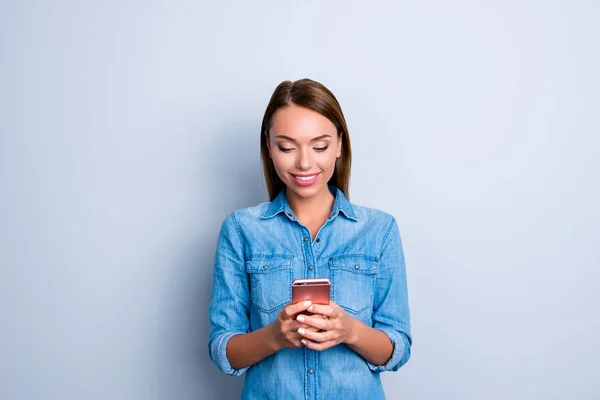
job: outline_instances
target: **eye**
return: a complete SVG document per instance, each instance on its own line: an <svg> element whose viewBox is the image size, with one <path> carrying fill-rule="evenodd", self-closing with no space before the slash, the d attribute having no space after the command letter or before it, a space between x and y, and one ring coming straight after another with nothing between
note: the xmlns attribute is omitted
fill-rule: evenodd
<svg viewBox="0 0 600 400"><path fill-rule="evenodd" d="M278 146L279 150L285 153L288 153L292 151L294 149L292 148L283 148L285 147Z"/></svg>
<svg viewBox="0 0 600 400"><path fill-rule="evenodd" d="M319 152L323 152L323 151L327 150L328 146L324 146L326 147L315 148L315 151Z"/></svg>

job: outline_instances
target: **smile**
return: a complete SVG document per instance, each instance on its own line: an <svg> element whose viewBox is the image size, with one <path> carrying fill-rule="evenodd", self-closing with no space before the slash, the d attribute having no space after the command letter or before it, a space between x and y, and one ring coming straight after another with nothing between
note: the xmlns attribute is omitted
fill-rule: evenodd
<svg viewBox="0 0 600 400"><path fill-rule="evenodd" d="M297 184L298 184L302 186L308 186L312 184L316 181L316 179L319 174L312 175L308 176L297 176L292 174Z"/></svg>
<svg viewBox="0 0 600 400"><path fill-rule="evenodd" d="M296 178L301 179L299 180L309 181L315 178L316 176L317 175L313 175L311 176L296 176Z"/></svg>

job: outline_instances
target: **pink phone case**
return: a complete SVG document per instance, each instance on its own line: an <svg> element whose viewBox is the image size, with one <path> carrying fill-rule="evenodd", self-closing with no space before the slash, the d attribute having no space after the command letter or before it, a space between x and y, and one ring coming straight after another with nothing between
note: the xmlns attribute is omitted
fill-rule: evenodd
<svg viewBox="0 0 600 400"><path fill-rule="evenodd" d="M328 279L324 278L314 278L312 279L298 279L293 281L292 286L292 303L295 304L302 301L309 300L315 304L321 304L328 305L330 298L330 283Z"/></svg>

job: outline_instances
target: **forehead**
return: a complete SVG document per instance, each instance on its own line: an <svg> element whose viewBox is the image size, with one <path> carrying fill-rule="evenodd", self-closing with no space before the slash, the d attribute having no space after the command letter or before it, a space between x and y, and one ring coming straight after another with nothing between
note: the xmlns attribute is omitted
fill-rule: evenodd
<svg viewBox="0 0 600 400"><path fill-rule="evenodd" d="M271 124L270 134L273 138L278 135L283 135L291 137L299 141L305 140L309 140L317 136L328 134L335 138L336 130L335 125L328 119L319 113L304 107L293 104L285 107L279 108L272 117Z"/></svg>

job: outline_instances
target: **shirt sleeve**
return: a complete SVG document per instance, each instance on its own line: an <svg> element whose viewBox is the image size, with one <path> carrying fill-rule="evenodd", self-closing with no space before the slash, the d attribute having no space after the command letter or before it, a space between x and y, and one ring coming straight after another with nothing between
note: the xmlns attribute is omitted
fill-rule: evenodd
<svg viewBox="0 0 600 400"><path fill-rule="evenodd" d="M245 270L244 245L234 212L223 221L218 240L214 264L211 300L209 311L210 334L208 347L211 360L224 372L233 376L238 376L244 373L249 367L234 369L231 365L226 355L227 342L235 335L247 333L250 328L249 317L250 305L248 283L248 278Z"/></svg>
<svg viewBox="0 0 600 400"><path fill-rule="evenodd" d="M377 365L367 362L370 370L377 373L385 371L396 371L407 362L410 357L412 338L410 331L410 315L408 299L405 262L399 229L395 220L392 216L383 244L379 262L379 273L377 274L374 298L373 327L384 332L389 338L393 345L393 352L389 360L383 365Z"/></svg>

